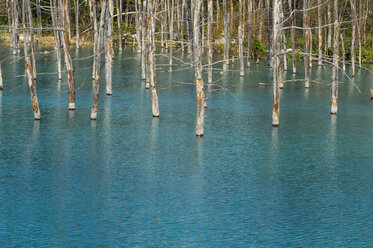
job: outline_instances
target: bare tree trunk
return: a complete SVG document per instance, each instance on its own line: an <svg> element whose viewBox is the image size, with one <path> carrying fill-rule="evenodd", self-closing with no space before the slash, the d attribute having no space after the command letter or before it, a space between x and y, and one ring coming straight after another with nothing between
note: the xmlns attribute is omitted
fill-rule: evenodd
<svg viewBox="0 0 373 248"><path fill-rule="evenodd" d="M181 27L180 26L181 30L181 49L183 53L184 51L184 40L185 42L184 37L184 27L185 11L185 0L182 0L181 13L181 25L180 23Z"/></svg>
<svg viewBox="0 0 373 248"><path fill-rule="evenodd" d="M304 32L303 30L304 36L304 57L305 77L305 88L309 88L309 77L310 69L309 42L309 30L308 10L308 0L303 0L303 20Z"/></svg>
<svg viewBox="0 0 373 248"><path fill-rule="evenodd" d="M104 36L106 23L107 18L106 17L108 11L107 8L107 4L108 0L102 0L101 3L101 8L100 25L98 34L97 39L97 46L95 47L97 56L95 58L96 62L94 63L95 69L94 68L95 74L93 80L93 100L90 118L92 120L96 120L97 118L98 107L99 97L100 80L101 80L100 76L101 60L102 53L104 40Z"/></svg>
<svg viewBox="0 0 373 248"><path fill-rule="evenodd" d="M239 13L239 21L238 32L239 48L239 52L240 70L240 76L244 76L244 63L243 46L243 5L242 0L240 0L239 3L239 7L241 11Z"/></svg>
<svg viewBox="0 0 373 248"><path fill-rule="evenodd" d="M173 61L172 61L173 43L173 35L174 23L173 25L174 19L174 0L171 0L170 18L169 30L170 34L169 36L170 38L170 47L169 58L169 62L170 70L172 70L172 65Z"/></svg>
<svg viewBox="0 0 373 248"><path fill-rule="evenodd" d="M322 65L322 34L322 30L321 25L322 27L321 9L321 0L318 0L318 33L318 64L319 66Z"/></svg>
<svg viewBox="0 0 373 248"><path fill-rule="evenodd" d="M31 49L32 69L33 78L36 79L36 64L35 53L35 49L34 34L33 29L32 14L31 9L30 2L28 2L27 7L27 16L29 20L28 20L30 27L29 31L30 39L31 44L30 45Z"/></svg>
<svg viewBox="0 0 373 248"><path fill-rule="evenodd" d="M213 13L213 2L212 0L208 0L208 84L211 84L212 82L212 59L213 53L212 48L213 50L212 44L213 40L212 33Z"/></svg>
<svg viewBox="0 0 373 248"><path fill-rule="evenodd" d="M28 36L31 36L32 23L30 23L30 19L28 15L30 14L29 9L30 11L30 4L29 0L23 0L23 20L24 46L25 66L26 74L30 91L31 100L33 108L34 114L34 118L39 121L41 117L36 90L36 85L35 80L33 76L33 71L32 66L30 62L30 58L28 54L29 41L32 39Z"/></svg>
<svg viewBox="0 0 373 248"><path fill-rule="evenodd" d="M155 56L154 52L155 46L155 32L154 13L153 8L152 1L150 0L148 4L148 22L147 20L148 27L149 57L149 66L150 78L150 82L152 93L152 111L153 117L159 117L159 108L158 97L158 93L156 85L156 79L155 60Z"/></svg>
<svg viewBox="0 0 373 248"><path fill-rule="evenodd" d="M64 44L63 46L65 55L65 62L67 74L68 97L68 100L69 110L75 110L75 83L73 67L71 54L70 49L70 41L69 37L72 35L69 33L68 22L68 7L67 0L63 0L62 8L63 6L62 16L63 22L64 36L63 40Z"/></svg>
<svg viewBox="0 0 373 248"><path fill-rule="evenodd" d="M271 66L272 64L271 45L271 14L272 16L271 9L270 0L267 0L268 17L268 65Z"/></svg>
<svg viewBox="0 0 373 248"><path fill-rule="evenodd" d="M273 51L274 55L273 60L273 101L272 122L272 126L279 126L279 113L280 109L279 107L280 101L279 94L279 90L281 74L281 67L280 63L281 57L280 53L281 51L281 32L282 28L281 26L282 20L281 16L282 6L282 0L274 0L273 13L273 40L274 38L273 47Z"/></svg>
<svg viewBox="0 0 373 248"><path fill-rule="evenodd" d="M331 46L332 36L332 30L331 25L328 25L328 29L327 44L327 45L328 50ZM330 2L328 2L327 7L327 20L331 20L332 17L331 16Z"/></svg>
<svg viewBox="0 0 373 248"><path fill-rule="evenodd" d="M332 93L332 99L331 110L331 114L337 114L338 108L338 72L339 52L339 43L338 39L339 35L338 11L338 0L334 0L334 24L333 55L333 72Z"/></svg>
<svg viewBox="0 0 373 248"><path fill-rule="evenodd" d="M12 18L13 14L12 13L12 8L13 10L11 2L13 0L6 0L7 11L8 23L9 28L8 28L10 43L11 49L13 49L13 29Z"/></svg>
<svg viewBox="0 0 373 248"><path fill-rule="evenodd" d="M282 33L283 45L283 59L282 64L283 62L282 76L281 85L283 88L283 71L287 71L287 41L285 29ZM285 21L284 13L285 11L284 0L280 0L282 1L282 7L281 14L283 24Z"/></svg>
<svg viewBox="0 0 373 248"><path fill-rule="evenodd" d="M92 75L92 79L94 79L96 74L95 68L96 70L96 68L95 64L97 60L96 59L97 54L96 53L97 49L96 49L98 41L98 31L99 33L97 21L96 4L96 0L89 0L89 2L92 8L91 9L91 15L93 20L94 30L94 41L93 64Z"/></svg>
<svg viewBox="0 0 373 248"><path fill-rule="evenodd" d="M56 10L57 6L56 0L50 0L51 12L51 16L53 28L54 36L54 45L56 53L57 60L58 76L58 80L61 80L62 76L62 69L61 54L61 50L60 31L57 29L60 29L59 23Z"/></svg>
<svg viewBox="0 0 373 248"><path fill-rule="evenodd" d="M223 70L226 72L229 59L229 38L228 29L229 25L228 20L229 19L226 7L226 0L223 0L223 6L224 24L224 49L223 58L224 56L223 65Z"/></svg>
<svg viewBox="0 0 373 248"><path fill-rule="evenodd" d="M356 76L355 75L355 48L356 26L358 26L358 23L356 9L356 0L350 0L351 9L353 21L352 24L351 45L351 53L352 71L352 77Z"/></svg>
<svg viewBox="0 0 373 248"><path fill-rule="evenodd" d="M79 0L76 0L75 9L76 26L76 48L79 49Z"/></svg>
<svg viewBox="0 0 373 248"><path fill-rule="evenodd" d="M146 80L146 65L147 61L146 56L147 52L146 45L146 31L147 33L146 26L146 19L147 21L146 14L146 6L147 0L144 0L141 7L142 11L141 16L141 20L142 20L140 24L141 28L141 74L142 80Z"/></svg>
<svg viewBox="0 0 373 248"><path fill-rule="evenodd" d="M105 61L106 81L106 94L108 95L112 95L112 62L113 58L112 53L112 40L113 24L112 22L114 9L113 6L113 0L109 0L108 5L107 19L106 21L107 25L105 41Z"/></svg>
<svg viewBox="0 0 373 248"><path fill-rule="evenodd" d="M247 35L248 39L247 56L247 67L250 67L251 59L251 48L252 30L252 14L253 2L252 0L248 0L248 26L247 31L248 31Z"/></svg>
<svg viewBox="0 0 373 248"><path fill-rule="evenodd" d="M142 42L142 15L143 17L142 8L142 1L140 0L136 0L136 5L135 3L136 9L136 30L137 48L137 53L140 54L142 50L142 46L141 48Z"/></svg>
<svg viewBox="0 0 373 248"><path fill-rule="evenodd" d="M345 56L345 49L343 36L344 35L340 34L342 50L342 59L343 71L347 70L346 69Z"/></svg>
<svg viewBox="0 0 373 248"><path fill-rule="evenodd" d="M197 110L196 131L196 135L200 137L204 135L204 102L205 100L204 89L202 74L201 50L200 39L200 24L199 26L200 18L201 0L193 0L193 31L194 57L195 77L196 81L197 103Z"/></svg>
<svg viewBox="0 0 373 248"><path fill-rule="evenodd" d="M119 4L118 5L118 0L116 0L117 9L117 13L118 17L117 18L118 24L118 28L119 42L118 40L119 44L119 51L122 51L122 0L119 0ZM128 15L129 14L125 15L128 16Z"/></svg>

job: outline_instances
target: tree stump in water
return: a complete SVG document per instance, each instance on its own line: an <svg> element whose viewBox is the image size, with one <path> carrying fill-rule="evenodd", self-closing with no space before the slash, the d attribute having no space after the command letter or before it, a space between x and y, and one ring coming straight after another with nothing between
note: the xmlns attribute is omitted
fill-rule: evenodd
<svg viewBox="0 0 373 248"><path fill-rule="evenodd" d="M373 89L370 89L371 100L373 100Z"/></svg>

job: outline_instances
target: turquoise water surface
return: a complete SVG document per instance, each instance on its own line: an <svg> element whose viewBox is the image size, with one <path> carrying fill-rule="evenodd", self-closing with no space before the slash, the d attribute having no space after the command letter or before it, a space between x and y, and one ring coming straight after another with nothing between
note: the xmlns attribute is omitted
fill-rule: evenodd
<svg viewBox="0 0 373 248"><path fill-rule="evenodd" d="M331 71L329 67L312 67L312 79L319 81L305 91L303 82L287 82L281 93L280 128L271 127L272 87L259 87L258 82L271 83L271 71L264 61L245 70L245 77L239 77L239 72L214 73L215 86L206 86L208 101L205 120L205 135L201 140L195 137L196 99L193 68L178 64L171 73L167 67L159 66L157 77L160 107L160 119L152 118L150 93L140 79L140 60L133 47L126 47L122 53L116 52L113 68L113 97L105 96L104 69L97 122L89 119L92 100L91 79L92 58L79 60L91 55L91 49L87 48L72 52L76 78L76 111L67 111L67 87L65 78L59 83L55 74L48 74L57 70L54 52L45 59L41 53L37 55L38 69L37 88L42 120L34 121L27 83L24 76L24 60L21 55L12 56L8 47L0 46L4 83L4 90L0 92L0 247L293 247L373 247L373 104L370 100L369 88L373 88L373 75L366 70L358 69L355 81L361 92L341 73L338 116L330 116L330 94ZM284 74L288 80L304 77L302 63L298 63L298 75ZM167 59L161 56L157 58L157 64L167 64ZM238 63L229 69L238 70Z"/></svg>

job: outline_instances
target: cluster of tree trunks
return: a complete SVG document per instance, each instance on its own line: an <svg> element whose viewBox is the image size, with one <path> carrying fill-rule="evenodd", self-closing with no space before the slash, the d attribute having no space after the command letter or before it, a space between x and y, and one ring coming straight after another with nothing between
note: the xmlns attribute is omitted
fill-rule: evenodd
<svg viewBox="0 0 373 248"><path fill-rule="evenodd" d="M317 59L317 64L332 63L333 67L331 105L331 114L337 114L338 106L338 72L342 61L342 70L346 71L345 33L340 33L340 15L338 7L340 1L336 0L327 1L263 0L235 0L236 7L233 0L216 0L215 10L213 0L136 0L132 3L126 0L126 13L122 13L123 5L122 0L112 0L89 1L50 0L50 11L54 37L54 47L56 52L58 80L62 80L62 48L65 63L68 94L68 109L75 110L75 82L71 48L72 35L70 19L70 9L75 10L75 35L76 47L79 48L80 38L80 6L88 3L94 39L92 76L93 96L91 119L96 120L98 109L101 62L105 60L106 95L112 95L112 67L114 56L114 12L116 7L118 27L118 48L122 52L123 28L129 26L130 7L136 9L133 16L136 28L136 48L141 60L141 77L146 83L146 88L151 89L152 101L152 115L159 118L158 92L156 85L156 69L155 64L156 36L159 32L160 46L167 49L170 71L174 65L175 46L179 45L183 53L186 45L194 69L197 99L196 136L204 136L204 110L206 103L204 92L202 57L205 46L207 50L207 81L209 85L213 83L213 55L214 33L220 30L222 37L223 54L222 67L223 73L229 69L230 61L234 62L236 55L239 62L239 76L245 76L245 64L249 68L254 54L259 62L258 50L254 52L252 41L255 36L260 43L268 42L268 63L273 69L273 111L272 126L279 126L280 100L280 90L284 85L284 73L287 69L288 57L291 53L292 73L296 73L296 55L303 55L305 88L310 88L312 61ZM25 67L36 120L41 118L36 93L36 65L33 18L30 0L6 0L11 46L14 55L20 52L20 29L23 33L24 41ZM366 40L366 22L364 17L368 3L351 0L345 2L350 6L351 20L347 25L351 25L351 50L352 78L356 72L356 43L358 42L358 62L360 67L362 62L362 40ZM38 39L43 36L42 7L43 1L36 0L35 7ZM296 43L297 29L303 33L303 51L297 51ZM312 37L315 28L317 31L317 55L313 56ZM287 50L287 37L286 32L290 32L291 50ZM311 13L317 13L317 21L311 23ZM332 62L328 50L333 47ZM3 87L0 65L0 89ZM19 18L22 18L23 28L19 27ZM340 43L342 53L341 60L339 54ZM264 33L267 24L268 36ZM302 27L296 27L297 23L302 23ZM96 8L101 11L99 16L96 12ZM122 26L123 16L125 14L125 22ZM312 23L317 23L315 27L311 27ZM207 12L204 10L207 3ZM246 41L247 47L243 47ZM71 8L70 4L76 5Z"/></svg>

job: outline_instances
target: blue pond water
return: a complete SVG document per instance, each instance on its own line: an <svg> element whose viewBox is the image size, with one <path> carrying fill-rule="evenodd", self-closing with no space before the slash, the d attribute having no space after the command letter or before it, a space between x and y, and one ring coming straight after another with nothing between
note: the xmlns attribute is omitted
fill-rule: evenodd
<svg viewBox="0 0 373 248"><path fill-rule="evenodd" d="M140 78L140 60L133 47L128 47L121 53L116 52L113 71L113 97L105 96L105 79L102 83L98 119L95 123L89 120L91 101L91 59L76 60L91 55L91 48L73 51L76 80L77 110L73 112L67 110L67 89L65 79L59 82L54 74L38 75L37 86L42 118L40 122L34 121L27 84L24 77L24 59L20 56L8 56L9 48L1 47L4 87L0 94L0 247L292 247L373 247L373 105L370 100L369 88L373 87L373 76L365 70L358 70L355 80L361 94L341 72L339 116L330 116L330 68L313 66L312 77L320 83L313 83L307 92L301 82L288 82L281 94L281 115L279 129L271 127L272 87L258 87L259 82L271 83L271 72L264 61L247 69L245 77L239 77L237 71L227 73L223 76L217 71L214 76L216 86L205 88L208 96L205 124L205 135L202 140L195 137L196 97L192 70L177 65L172 72L161 66L157 75L161 118L152 119L150 95ZM47 59L37 55L39 73L50 73L57 69L53 52ZM297 75L285 74L288 80L304 77L300 62ZM158 57L158 64L167 64L166 58Z"/></svg>

